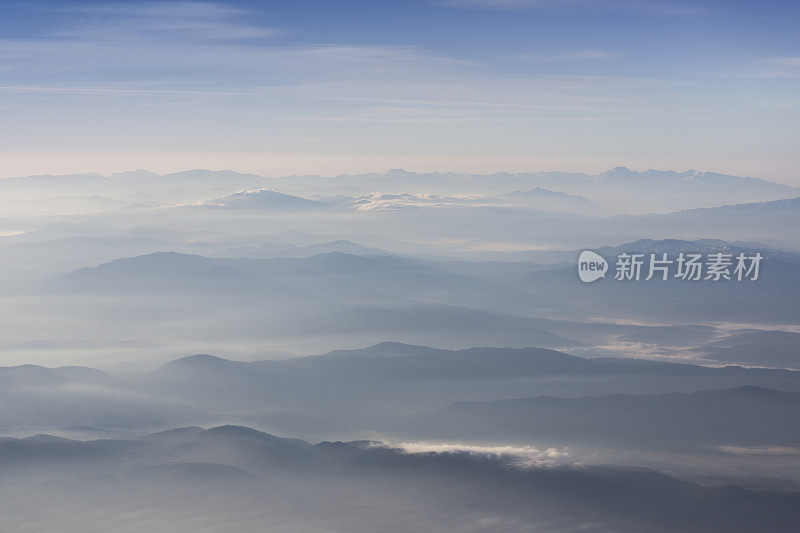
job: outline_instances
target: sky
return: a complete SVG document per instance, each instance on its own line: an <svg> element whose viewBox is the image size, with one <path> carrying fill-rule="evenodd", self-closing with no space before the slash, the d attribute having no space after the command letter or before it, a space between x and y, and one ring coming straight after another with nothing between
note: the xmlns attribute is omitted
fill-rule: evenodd
<svg viewBox="0 0 800 533"><path fill-rule="evenodd" d="M45 173L112 172L144 167L161 173L193 168L231 169L275 176L298 173L330 174L400 169L478 172L555 170L596 172L613 167L705 170L760 177L800 186L800 31L800 3L787 1L547 0L477 0L205 2L70 2L6 0L0 6L0 177Z"/></svg>

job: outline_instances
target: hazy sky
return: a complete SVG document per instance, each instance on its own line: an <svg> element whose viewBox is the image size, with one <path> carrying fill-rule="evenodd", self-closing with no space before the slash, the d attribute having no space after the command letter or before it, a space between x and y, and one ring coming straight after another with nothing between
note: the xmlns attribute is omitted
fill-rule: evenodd
<svg viewBox="0 0 800 533"><path fill-rule="evenodd" d="M798 138L800 134L800 2L624 0L490 0L202 2L135 3L26 1L3 1L0 19L0 176L96 170L106 172L142 167L162 171L201 167L234 169L275 175L297 172L349 172L401 167L414 170L600 170L615 166L710 170L770 178L800 186Z"/></svg>

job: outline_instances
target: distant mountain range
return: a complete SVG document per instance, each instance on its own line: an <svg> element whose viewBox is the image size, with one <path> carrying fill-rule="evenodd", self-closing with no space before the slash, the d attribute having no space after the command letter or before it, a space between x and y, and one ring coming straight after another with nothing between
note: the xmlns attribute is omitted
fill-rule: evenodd
<svg viewBox="0 0 800 533"><path fill-rule="evenodd" d="M290 199L265 192L275 186L289 196L326 195L334 197L343 195L402 194L452 196L454 190L466 195L497 197L510 194L515 199L535 198L542 203L542 208L571 209L583 207L591 210L593 202L620 212L636 213L663 212L744 202L773 200L800 196L800 189L756 178L734 176L710 172L638 171L619 167L595 176L554 172L479 175L450 173L415 173L396 169L381 173L337 176L332 178L313 176L294 176L270 178L230 171L190 170L161 176L144 170L120 173L107 177L97 174L58 176L36 176L0 179L0 194L30 198L50 198L69 195L101 195L117 202L134 194L147 194L169 203L208 201L210 205L256 209L288 207ZM292 208L312 209L314 204L297 200L291 200ZM544 190L564 192L570 196L545 195Z"/></svg>
<svg viewBox="0 0 800 533"><path fill-rule="evenodd" d="M680 184L692 187L721 186L727 187L736 186L758 186L782 188L786 190L792 189L763 179L748 177L742 177L712 172L701 172L693 170L681 172L649 169L645 171L636 171L623 167L618 167L601 173L594 178L599 182L610 183L625 183L645 187L657 184Z"/></svg>
<svg viewBox="0 0 800 533"><path fill-rule="evenodd" d="M315 176L295 176L280 178L276 182L298 191L305 187L315 187L319 190L332 190L336 187L366 193L399 191L448 195L457 190L464 194L491 195L540 188L585 196L592 201L612 208L619 212L638 213L673 211L681 208L702 207L749 201L761 201L800 196L800 189L756 178L732 176L718 173L693 171L679 172L654 170L634 171L624 167L618 167L595 176L579 173L550 172L478 175L453 173L418 173L395 169L380 173L338 176L331 180Z"/></svg>

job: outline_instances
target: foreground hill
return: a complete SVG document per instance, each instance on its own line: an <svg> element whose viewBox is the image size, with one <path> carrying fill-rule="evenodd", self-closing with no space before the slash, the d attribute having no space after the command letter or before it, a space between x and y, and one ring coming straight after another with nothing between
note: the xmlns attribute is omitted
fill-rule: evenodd
<svg viewBox="0 0 800 533"><path fill-rule="evenodd" d="M571 465L567 456L558 464L542 459L546 454L521 456L514 452L420 449L415 452L376 443L354 442L322 442L316 445L278 437L239 426L222 426L209 429L190 427L124 440L76 441L45 436L0 440L5 473L0 483L0 510L6 522L56 530L66 525L80 531L114 530L123 516L126 530L211 531L234 524L237 531L464 531L533 530L542 532L585 531L604 532L679 531L698 532L793 531L800 516L800 501L794 492L755 492L734 486L707 488L649 470Z"/></svg>

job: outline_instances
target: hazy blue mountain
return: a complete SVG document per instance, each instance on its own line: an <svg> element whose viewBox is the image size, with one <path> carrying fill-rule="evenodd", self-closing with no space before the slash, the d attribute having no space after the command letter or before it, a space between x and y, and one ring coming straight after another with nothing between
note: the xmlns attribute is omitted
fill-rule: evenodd
<svg viewBox="0 0 800 533"><path fill-rule="evenodd" d="M173 186L179 184L182 186L195 186L210 187L224 185L228 186L237 185L241 188L252 187L252 185L244 185L249 184L263 183L269 181L268 179L258 175L249 173L242 173L229 170L216 170L195 169L184 171L166 174L154 179L159 179L169 183Z"/></svg>
<svg viewBox="0 0 800 533"><path fill-rule="evenodd" d="M126 203L95 194L93 195L68 195L30 199L11 199L6 201L0 200L0 207L5 215L40 216L77 215L93 213L106 212L124 207Z"/></svg>
<svg viewBox="0 0 800 533"><path fill-rule="evenodd" d="M677 254L681 252L691 252L707 254L721 252L725 253L752 252L758 251L772 254L779 253L783 256L800 259L800 254L780 251L766 245L758 243L731 243L717 239L702 239L691 241L676 239L641 239L616 246L606 246L598 249L598 253L613 255L625 252L632 253L660 253Z"/></svg>
<svg viewBox="0 0 800 533"><path fill-rule="evenodd" d="M181 400L187 400L211 409L218 408L245 410L259 406L267 407L276 400L282 403L291 402L306 392L295 389L295 382L280 374L274 375L263 372L253 363L233 361L205 354L197 354L173 361L142 377L137 381L141 386L152 393Z"/></svg>
<svg viewBox="0 0 800 533"><path fill-rule="evenodd" d="M800 369L800 333L786 331L766 330L740 330L718 341L708 343L693 351L706 358L730 364L737 364L778 367L794 369Z"/></svg>
<svg viewBox="0 0 800 533"><path fill-rule="evenodd" d="M735 189L739 188L757 194L761 192L791 192L794 188L757 178L741 177L711 172L700 172L692 170L681 172L657 170L636 171L623 167L618 167L594 176L581 173L547 172L510 174L500 173L485 175L451 173L420 173L394 169L385 172L356 175L341 175L336 178L339 184L352 182L362 184L377 185L390 183L423 187L435 187L443 185L480 186L506 187L516 185L518 191L520 184L526 184L555 187L557 191L562 189L558 185L573 189L599 184L614 186L622 185L651 190L655 187L674 189L695 190L699 188ZM320 182L319 176L291 176L280 179L287 182L307 180Z"/></svg>
<svg viewBox="0 0 800 533"><path fill-rule="evenodd" d="M335 351L323 356L313 356L286 360L282 362L286 367L294 369L313 369L317 372L321 371L332 378L347 379L355 372L362 378L386 380L393 376L398 380L428 380L442 378L469 378L484 377L488 379L503 377L579 374L589 371L592 361L551 350L534 348L520 349L478 348L463 350L444 350L398 343L384 343L361 350ZM269 368L271 363L259 363Z"/></svg>
<svg viewBox="0 0 800 533"><path fill-rule="evenodd" d="M215 190L219 193L230 194L243 189L250 189L264 186L269 180L260 176L229 171L191 170L161 176L144 170L117 174L107 177L97 174L47 175L0 179L0 190L6 195L21 199L50 198L60 196L72 196L103 195L115 200L131 194L142 193L159 196L164 200L177 201L186 201L197 197L197 193L207 190Z"/></svg>
<svg viewBox="0 0 800 533"><path fill-rule="evenodd" d="M116 258L151 253L176 246L174 243L147 233L132 232L126 234L102 236L79 236L63 237L30 242L20 240L11 240L6 243L0 242L0 252L15 257L15 264L23 266L32 274L54 275L68 270L112 260Z"/></svg>
<svg viewBox="0 0 800 533"><path fill-rule="evenodd" d="M325 355L294 358L279 362L252 363L271 365L280 364L295 368L311 367L324 368L326 374L348 376L355 366L360 366L362 372L377 378L404 377L456 377L479 376L493 377L600 376L627 376L638 375L643 378L657 376L682 379L703 378L732 378L745 377L754 381L773 378L788 384L800 377L800 373L777 369L730 367L709 367L691 364L641 359L603 358L587 358L570 355L554 350L539 348L473 348L461 350L446 350L387 342L363 349L331 352Z"/></svg>
<svg viewBox="0 0 800 533"><path fill-rule="evenodd" d="M618 447L683 448L730 445L749 446L800 446L800 393L779 391L743 385L734 389L651 395L613 395L568 399L549 396L488 402L458 402L440 410L412 417L408 430L417 437L504 441L614 446Z"/></svg>
<svg viewBox="0 0 800 533"><path fill-rule="evenodd" d="M251 290L257 283L255 279L229 265L201 256L168 252L157 253L126 259L115 260L97 267L81 269L52 281L48 285L56 290L87 292L127 293L134 292L191 292L198 290L209 292L240 291Z"/></svg>
<svg viewBox="0 0 800 533"><path fill-rule="evenodd" d="M431 272L430 268L395 256L383 255L365 257L336 251L297 258L253 259L236 259L212 258L174 252L160 252L129 258L119 259L91 268L81 269L59 278L56 284L65 287L91 287L93 283L98 287L111 287L113 283L125 284L135 278L156 280L164 276L171 278L205 275L219 276L221 281L227 276L247 278L265 283L276 280L289 281L291 276L303 270L323 275L328 274L360 277L366 274L385 274L397 272L426 271ZM208 284L209 290L216 290L213 284Z"/></svg>
<svg viewBox="0 0 800 533"><path fill-rule="evenodd" d="M800 254L767 248L751 248L715 240L685 241L644 239L618 246L597 249L610 264L606 279L590 284L581 283L576 274L576 263L550 270L539 270L531 274L529 287L535 293L597 315L660 320L701 321L705 317L714 316L715 320L760 323L773 321L791 324L800 314ZM703 280L694 282L677 279L672 276L665 282L658 276L647 282L647 261L643 267L641 279L637 281L614 281L616 255L622 252L635 253L668 253L673 261L679 252L706 254L720 252L733 254L761 252L763 258L758 281L726 281L715 283Z"/></svg>
<svg viewBox="0 0 800 533"><path fill-rule="evenodd" d="M738 187L747 188L754 191L761 189L780 191L793 191L792 187L757 178L735 176L712 172L701 172L693 170L682 172L659 170L634 171L624 167L617 167L599 174L596 181L613 184L624 184L652 190L654 186L678 186L690 188L716 187L729 189Z"/></svg>
<svg viewBox="0 0 800 533"><path fill-rule="evenodd" d="M227 246L215 246L215 257L234 257L260 259L299 258L325 253L340 252L355 255L369 256L382 255L391 255L388 251L378 248L367 247L355 242L345 239L303 245L266 242L259 238L237 244L233 243ZM264 240L270 237L265 235Z"/></svg>
<svg viewBox="0 0 800 533"><path fill-rule="evenodd" d="M315 254L337 252L345 253L355 255L389 255L387 251L376 248L372 248L363 246L358 243L349 240L341 239L335 241L325 242L306 246L304 249L311 253L309 255Z"/></svg>
<svg viewBox="0 0 800 533"><path fill-rule="evenodd" d="M199 412L188 405L147 394L125 381L95 369L80 367L47 368L33 365L24 365L13 367L0 367L0 426L3 430L18 429L28 430L61 428L72 426L86 426L108 428L156 428L168 424L204 420Z"/></svg>
<svg viewBox="0 0 800 533"><path fill-rule="evenodd" d="M35 229L18 234L1 237L0 243L34 243L67 238L80 237L97 238L130 234L143 234L156 238L162 238L166 235L174 235L175 232L165 229L160 229L140 227L121 229L109 221L102 223L98 221L85 221L68 219L60 222L45 224Z"/></svg>
<svg viewBox="0 0 800 533"><path fill-rule="evenodd" d="M128 373L124 381L91 369L79 368L50 369L31 366L2 368L0 374L5 402L0 417L0 426L50 428L73 426L116 427L157 427L171 421L212 419L224 412L238 420L256 420L267 426L302 432L310 430L309 424L324 413L326 427L337 431L346 427L371 428L380 420L380 414L406 415L419 410L431 410L456 401L491 401L505 398L544 395L575 397L623 392L641 394L721 388L748 385L800 392L800 374L791 371L735 367L719 368L636 359L588 359L546 349L475 348L463 350L445 350L387 342L367 349L331 352L325 355L256 362L233 361L208 355L197 355L179 359L148 373Z"/></svg>
<svg viewBox="0 0 800 533"><path fill-rule="evenodd" d="M162 298L169 294L183 294L192 299L214 298L220 296L273 306L280 302L295 305L311 305L318 313L321 301L336 305L360 302L402 302L405 298L404 292L425 292L429 286L466 286L466 282L453 279L433 268L394 256L363 256L334 252L294 258L258 259L223 259L171 252L158 253L117 260L92 268L85 268L50 280L46 286L50 289L65 293L86 294L124 294L134 292ZM187 303L181 299L172 299L173 304Z"/></svg>
<svg viewBox="0 0 800 533"><path fill-rule="evenodd" d="M190 316L213 316L221 297L231 304L229 334L242 335L241 320L233 322L238 314L246 321L259 320L265 336L280 335L320 339L309 349L318 350L331 345L354 346L391 340L451 347L492 345L558 347L612 343L622 337L627 342L684 346L706 342L714 328L696 326L652 327L618 325L581 321L587 312L576 310L555 285L546 287L552 292L519 290L529 285L530 265L493 262L481 263L423 260L387 254L361 255L336 252L307 255L321 248L351 247L346 242L295 248L289 251L300 257L263 259L218 258L176 253L159 253L118 260L51 279L45 288L76 298L80 295L109 295L136 294L159 300L169 298L169 306L184 306ZM536 318L531 316L572 316L570 321ZM286 248L266 246L264 254L274 254ZM285 312L287 304L296 307L299 314ZM226 325L227 317L214 318L219 326ZM285 310L275 317L278 304ZM100 239L111 246L117 241Z"/></svg>
<svg viewBox="0 0 800 533"><path fill-rule="evenodd" d="M292 298L292 304L307 304L323 300L331 305L358 304L371 306L388 303L434 303L445 302L451 305L529 311L548 308L550 304L543 298L534 298L520 291L517 284L493 275L479 277L452 271L445 264L385 254L361 255L336 251L312 254L320 249L345 247L354 248L344 242L291 250L296 257L282 257L266 259L234 258L212 258L190 254L166 252L116 260L93 268L84 268L48 281L45 287L64 293L104 293L115 294L133 291L163 295L169 293L190 293L197 297L207 294L225 294L250 300L266 295L273 299ZM319 324L323 330L332 326ZM526 344L539 342L529 339Z"/></svg>
<svg viewBox="0 0 800 533"><path fill-rule="evenodd" d="M726 214L754 214L758 213L774 215L782 213L795 214L800 210L800 197L793 197L778 200L761 202L749 202L710 208L703 208L680 211L685 214L705 214L709 215Z"/></svg>
<svg viewBox="0 0 800 533"><path fill-rule="evenodd" d="M800 247L800 240L791 232L787 232L785 228L796 227L800 221L800 200L796 197L760 202L755 202L753 198L743 198L737 203L715 207L686 209L662 215L644 215L632 217L619 217L602 222L602 229L609 234L614 234L625 227L638 228L639 234L680 236L690 239L704 238L712 236L729 241L755 241L776 243L780 246L794 248Z"/></svg>
<svg viewBox="0 0 800 533"><path fill-rule="evenodd" d="M313 242L309 245L277 244L265 240L275 237L271 235L235 238L224 238L210 231L179 231L142 227L120 230L113 228L89 227L73 224L59 224L23 234L0 238L0 251L4 256L14 258L13 265L30 273L30 277L58 274L70 270L99 264L119 258L125 258L168 250L184 253L218 257L259 258L295 258L306 257L322 253L341 252L359 255L388 255L387 251L377 248L366 247L347 239Z"/></svg>
<svg viewBox="0 0 800 533"><path fill-rule="evenodd" d="M109 175L108 178L112 180L125 180L127 179L134 180L151 179L160 177L158 174L144 169L135 169L135 170L119 172Z"/></svg>
<svg viewBox="0 0 800 533"><path fill-rule="evenodd" d="M20 387L62 385L68 384L73 385L88 385L111 387L125 386L124 382L110 375L95 369L84 367L73 366L53 368L48 368L36 365L22 365L10 367L0 367L0 382L6 391Z"/></svg>
<svg viewBox="0 0 800 533"><path fill-rule="evenodd" d="M324 208L325 204L312 200L267 189L252 191L242 191L226 197L208 201L203 204L204 206L228 209L292 211Z"/></svg>
<svg viewBox="0 0 800 533"><path fill-rule="evenodd" d="M700 172L692 170L681 172L656 170L636 171L623 167L618 167L595 176L591 189L594 194L627 212L624 202L637 198L641 203L652 211L660 212L676 210L677 205L683 208L698 207L709 207L731 203L759 200L773 200L795 196L799 193L797 188L780 184L757 178L734 176L711 172ZM606 197L608 193L615 195L617 199ZM634 207L633 212L643 212Z"/></svg>
<svg viewBox="0 0 800 533"><path fill-rule="evenodd" d="M383 236L396 240L407 241L415 238L427 241L465 243L484 243L483 250L503 250L501 243L527 243L531 249L545 248L559 250L591 247L595 248L607 243L621 243L634 241L645 236L657 239L703 240L711 237L729 242L763 242L773 248L800 249L800 241L793 232L787 232L785 228L800 225L800 210L791 202L766 202L763 208L752 208L746 203L739 208L717 207L705 209L685 210L687 201L671 201L661 209L644 210L648 202L636 196L616 200L640 209L639 213L651 213L660 211L665 214L645 214L610 216L547 212L528 209L492 206L478 206L463 208L417 210L413 214L389 210L361 214L360 219L368 219L384 228ZM712 198L700 205L719 205L723 203ZM606 207L608 199L590 197L594 201ZM457 255L462 252L456 248L450 248L449 253ZM737 200L741 202L753 199L745 197ZM515 252L519 248L513 247L508 252Z"/></svg>
<svg viewBox="0 0 800 533"><path fill-rule="evenodd" d="M622 166L594 176L580 173L549 172L527 173L499 173L484 175L452 173L417 173L394 168L385 172L356 175L343 175L327 179L316 176L292 176L276 179L283 190L295 192L310 190L333 193L344 191L363 194L380 193L440 194L447 195L455 191L465 194L489 196L541 188L585 196L591 201L628 213L667 212L689 207L707 207L756 200L774 200L798 195L799 189L757 178L741 177L709 172L688 171L680 172L655 170L635 171Z"/></svg>
<svg viewBox="0 0 800 533"><path fill-rule="evenodd" d="M574 212L585 214L599 213L602 208L585 197L577 194L570 194L560 191L554 191L539 187L528 190L518 190L503 194L502 198L522 205L526 205L532 208L557 211Z"/></svg>
<svg viewBox="0 0 800 533"><path fill-rule="evenodd" d="M330 334L346 329L348 324L366 332L372 332L379 337L376 342L391 338L408 341L409 336L439 339L434 345L468 347L483 343L489 345L557 347L588 345L606 345L621 341L669 346L687 346L706 342L717 334L713 326L697 325L651 326L538 318L438 304L380 307L372 305L351 307L335 315L321 315L316 318L315 330L320 333ZM549 309L561 310L568 308L525 294L528 298L541 305L542 315Z"/></svg>
<svg viewBox="0 0 800 533"><path fill-rule="evenodd" d="M706 389L752 385L800 392L800 374L783 370L730 367L718 368L646 360L618 359L587 359L545 349L476 348L464 350L445 350L394 343L384 343L366 349L334 352L324 355L248 363L201 355L180 359L135 380L138 385L152 394L171 398L213 410L240 413L241 419L257 421L264 426L303 434L320 424L328 431L340 431L347 427L368 430L380 427L381 414L406 415L419 410L431 410L450 403L464 400L487 401L547 394L568 397L624 392L642 394L676 391L689 392Z"/></svg>
<svg viewBox="0 0 800 533"><path fill-rule="evenodd" d="M100 189L106 183L106 178L100 174L94 173L89 173L85 174L53 175L33 175L29 176L0 179L0 189L8 193L17 193L36 190L42 191L46 191L51 194L57 191L75 191L75 189L86 190L90 188Z"/></svg>
<svg viewBox="0 0 800 533"><path fill-rule="evenodd" d="M503 196L510 198L546 198L570 200L580 204L589 205L593 204L587 199L578 195L573 195L560 191L554 191L538 187L531 190L523 191L514 191L506 194Z"/></svg>

